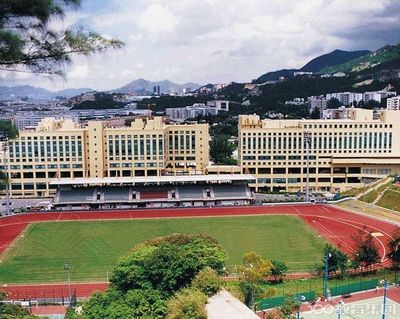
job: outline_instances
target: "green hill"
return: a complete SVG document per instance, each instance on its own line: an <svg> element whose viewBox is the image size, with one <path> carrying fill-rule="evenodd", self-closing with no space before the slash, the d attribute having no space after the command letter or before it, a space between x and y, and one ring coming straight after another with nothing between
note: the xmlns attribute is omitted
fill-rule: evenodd
<svg viewBox="0 0 400 319"><path fill-rule="evenodd" d="M365 55L372 52L367 50L353 51L334 50L334 51L328 53L317 57L313 59L306 64L300 69L283 69L275 71L265 73L255 80L254 79L254 83L263 83L269 81L276 81L281 77L290 78L294 76L294 72L298 71L313 72L318 72L322 69L332 66L338 65L355 59Z"/></svg>
<svg viewBox="0 0 400 319"><path fill-rule="evenodd" d="M318 73L325 73L348 72L360 72L368 70L372 68L376 69L388 62L393 61L400 59L400 44L395 45L388 45L381 48L376 51L351 60L346 62L342 64L332 66L321 69Z"/></svg>

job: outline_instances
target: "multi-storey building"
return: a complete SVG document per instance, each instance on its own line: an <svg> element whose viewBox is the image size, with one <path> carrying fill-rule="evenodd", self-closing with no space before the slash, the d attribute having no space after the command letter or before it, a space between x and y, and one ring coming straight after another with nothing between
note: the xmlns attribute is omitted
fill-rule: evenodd
<svg viewBox="0 0 400 319"><path fill-rule="evenodd" d="M338 99L341 103L343 105L347 106L355 102L357 103L363 100L363 95L362 93L344 92L340 92L338 93L331 93L326 95L326 100L330 100L330 99L334 98Z"/></svg>
<svg viewBox="0 0 400 319"><path fill-rule="evenodd" d="M239 162L243 172L256 175L257 183L249 185L257 189L294 191L305 190L307 175L307 155L305 137L309 136L309 176L310 188L314 191L329 191L344 190L350 187L357 187L376 179L400 171L400 112L385 110L381 112L379 119L374 120L373 111L353 108L349 110L349 118L337 120L262 120L256 115L243 115L239 117Z"/></svg>
<svg viewBox="0 0 400 319"><path fill-rule="evenodd" d="M203 173L209 163L208 124L184 125L166 125L160 116L150 119L143 118L134 120L129 127L113 127L111 122L101 121L89 121L86 126L80 126L71 120L57 120L50 118L43 119L34 130L21 131L16 139L9 141L7 151L0 154L1 169L6 169L10 177L10 194L14 197L37 197L54 195L56 186L49 183L56 178L75 178L84 177L89 178L151 176L159 176L165 174L186 174Z"/></svg>
<svg viewBox="0 0 400 319"><path fill-rule="evenodd" d="M400 96L395 96L397 97L392 97L387 99L387 109L390 110L400 110Z"/></svg>

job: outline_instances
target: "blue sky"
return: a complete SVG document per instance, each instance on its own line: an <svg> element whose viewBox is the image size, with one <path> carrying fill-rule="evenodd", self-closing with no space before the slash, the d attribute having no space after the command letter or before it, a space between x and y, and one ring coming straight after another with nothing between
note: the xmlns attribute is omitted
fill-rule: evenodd
<svg viewBox="0 0 400 319"><path fill-rule="evenodd" d="M249 81L268 71L284 68L300 67L314 57L338 49L348 50L365 49L374 50L386 44L400 43L400 0L202 0L82 0L82 8L68 13L63 21L54 21L52 25L57 28L83 26L107 36L116 37L126 42L124 49L89 58L75 57L74 63L66 68L66 80L57 79L52 80L27 74L11 74L0 73L0 84L11 85L29 84L43 87L53 90L72 87L90 87L96 89L109 89L116 88L138 78L153 80L169 79L181 83L192 81L199 83L224 83L232 81Z"/></svg>

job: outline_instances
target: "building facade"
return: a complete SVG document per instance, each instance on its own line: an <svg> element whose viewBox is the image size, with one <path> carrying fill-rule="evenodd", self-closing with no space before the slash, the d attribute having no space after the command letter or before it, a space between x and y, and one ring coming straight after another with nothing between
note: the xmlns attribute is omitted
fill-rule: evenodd
<svg viewBox="0 0 400 319"><path fill-rule="evenodd" d="M70 120L57 120L50 118L43 119L34 130L21 131L17 138L8 142L7 151L0 154L1 169L8 172L10 179L10 196L15 197L31 197L52 196L57 188L49 183L56 178L77 178L84 177L95 178L128 176L158 176L166 174L199 174L204 172L209 162L208 129L208 124L184 125L166 125L161 117L153 118L142 118L134 120L129 127L115 127L106 121L91 121L82 127Z"/></svg>
<svg viewBox="0 0 400 319"><path fill-rule="evenodd" d="M387 109L390 110L400 110L400 96L395 96L397 97L392 97L387 99Z"/></svg>
<svg viewBox="0 0 400 319"><path fill-rule="evenodd" d="M305 191L307 178L307 154L305 140L305 135L309 136L310 145L309 162L309 176L310 188L314 191L342 191L352 187L359 187L374 180L400 171L400 112L385 110L381 112L379 119L374 119L372 110L357 109L352 108L348 118L339 120L262 120L256 115L240 115L239 120L239 162L243 173L249 173L256 176L257 182L251 186L258 190L295 192L300 191Z"/></svg>

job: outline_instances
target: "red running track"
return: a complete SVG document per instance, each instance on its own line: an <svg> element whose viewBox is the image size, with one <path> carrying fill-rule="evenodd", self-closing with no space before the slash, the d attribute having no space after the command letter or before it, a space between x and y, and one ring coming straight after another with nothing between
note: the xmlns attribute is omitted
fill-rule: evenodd
<svg viewBox="0 0 400 319"><path fill-rule="evenodd" d="M298 215L322 236L350 255L354 250L352 235L359 229L365 232L379 233L379 236L375 237L375 241L381 255L383 264L387 266L388 262L386 257L387 249L387 244L390 239L390 235L396 227L394 224L363 215L349 212L325 204L299 204L293 205L254 206L244 207L221 207L166 209L129 210L65 212L29 213L0 218L0 253L7 249L29 223L33 222L79 220L137 219L150 218L208 217L217 216L262 215L276 214L285 215ZM82 296L90 294L90 292L99 288L90 284L80 284L82 290ZM60 285L52 285L51 286L59 289ZM13 288L8 286L7 290ZM38 286L28 286L33 288Z"/></svg>

